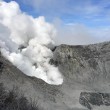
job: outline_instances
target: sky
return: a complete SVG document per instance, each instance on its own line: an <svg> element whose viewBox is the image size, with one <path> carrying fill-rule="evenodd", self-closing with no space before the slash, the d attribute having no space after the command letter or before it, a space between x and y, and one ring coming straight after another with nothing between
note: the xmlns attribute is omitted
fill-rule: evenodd
<svg viewBox="0 0 110 110"><path fill-rule="evenodd" d="M93 39L89 41L89 39L87 44L90 43L105 41L106 41L110 40L109 32L110 30L110 0L13 0L15 1L19 4L22 11L27 13L28 14L34 16L32 17L44 16L47 21L50 22L54 23L58 29L56 30L60 31L58 35L59 39L59 42L63 43L62 41L60 40L64 38L64 44L65 43L69 44L86 44L85 37L83 43L78 41L80 38L77 38L79 39L75 41L74 38L72 37L74 33L70 31L77 25L80 27L84 27L84 29L87 28L86 30L91 34L91 32L95 35L93 35ZM7 2L13 1L11 0L3 0ZM72 33L71 35L67 35L67 33ZM69 30L68 32L64 32L65 30ZM68 36L70 36L70 40L68 40ZM63 35L65 35L65 37L60 37ZM98 36L97 37L95 40L94 37ZM75 42L70 42L74 40ZM77 30L78 32L80 31L78 30ZM82 35L81 33L80 37ZM86 35L89 36L91 36L90 35ZM100 33L101 31L101 35ZM83 39L82 37L81 38L82 39Z"/></svg>
<svg viewBox="0 0 110 110"><path fill-rule="evenodd" d="M72 24L76 22L79 23L83 23L87 25L88 26L95 27L93 26L98 27L109 26L110 24L110 0L15 0L20 6L22 11L24 11L31 15L35 17L40 16L45 16L48 21L52 21L57 18L61 19L65 24ZM3 0L7 2L12 1L10 0Z"/></svg>

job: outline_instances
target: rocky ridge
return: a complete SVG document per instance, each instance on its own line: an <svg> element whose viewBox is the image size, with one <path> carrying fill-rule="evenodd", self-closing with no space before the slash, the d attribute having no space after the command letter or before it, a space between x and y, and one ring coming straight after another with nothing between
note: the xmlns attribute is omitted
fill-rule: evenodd
<svg viewBox="0 0 110 110"><path fill-rule="evenodd" d="M4 85L8 90L13 88L14 87L18 87L19 90L24 93L24 94L30 101L30 97L33 100L37 100L40 107L41 106L43 109L48 110L84 110L91 109L79 102L82 93L85 92L87 93L92 92L97 94L98 93L110 93L110 42L107 42L98 44L82 46L80 45L76 46L72 46L66 45L63 44L59 46L54 50L53 51L54 54L53 59L50 60L50 63L58 67L62 74L64 79L64 83L63 84L58 86L52 85L50 85L46 83L40 79L32 77L28 77L15 67L1 55L0 56L0 83L3 83Z"/></svg>

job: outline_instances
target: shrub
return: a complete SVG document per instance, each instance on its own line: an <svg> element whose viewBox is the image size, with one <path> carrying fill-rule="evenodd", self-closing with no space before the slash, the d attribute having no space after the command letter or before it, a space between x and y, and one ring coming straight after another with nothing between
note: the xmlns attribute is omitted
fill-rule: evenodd
<svg viewBox="0 0 110 110"><path fill-rule="evenodd" d="M0 83L0 110L39 110L37 104L36 103L31 101L31 103L26 99L27 98L23 96L25 95L21 95L17 94L18 93L14 90L16 89L14 89L10 91L6 91L4 87L3 88L3 84Z"/></svg>

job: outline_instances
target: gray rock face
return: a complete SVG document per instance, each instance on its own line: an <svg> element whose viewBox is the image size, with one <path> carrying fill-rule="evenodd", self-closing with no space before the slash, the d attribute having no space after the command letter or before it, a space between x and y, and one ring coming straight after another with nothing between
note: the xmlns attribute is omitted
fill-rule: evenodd
<svg viewBox="0 0 110 110"><path fill-rule="evenodd" d="M53 63L54 61L55 65L59 65L59 68L60 70L66 78L74 80L76 82L78 82L87 84L93 83L97 83L103 80L107 82L108 81L109 83L110 79L110 67L109 69L110 63L110 43L102 43L100 44L91 45L85 46L74 46L62 45L56 48L55 52L54 53Z"/></svg>
<svg viewBox="0 0 110 110"><path fill-rule="evenodd" d="M3 83L4 85L7 89L11 89L14 87L18 87L19 90L24 93L24 94L28 99L37 100L39 105L45 109L46 110L86 110L90 107L85 107L81 106L86 104L83 103L87 103L83 99L79 104L79 99L81 98L80 94L85 93L91 92L92 93L110 93L110 42L105 42L105 43L83 46L75 46L61 45L54 49L53 52L54 54L53 59L50 60L50 63L58 67L62 74L64 78L64 82L63 84L58 86L52 85L50 85L39 79L32 77L28 77L15 67L1 55L0 56L0 83ZM101 101L100 96L97 95L97 101ZM89 95L93 98L93 100L95 95ZM97 105L102 102L97 102L98 103Z"/></svg>
<svg viewBox="0 0 110 110"><path fill-rule="evenodd" d="M101 106L101 105L110 106L110 93L99 93L85 92L81 92L79 100L80 104L81 104L91 110L92 109L92 105Z"/></svg>
<svg viewBox="0 0 110 110"><path fill-rule="evenodd" d="M3 68L3 64L4 63L0 62L0 72L2 72Z"/></svg>

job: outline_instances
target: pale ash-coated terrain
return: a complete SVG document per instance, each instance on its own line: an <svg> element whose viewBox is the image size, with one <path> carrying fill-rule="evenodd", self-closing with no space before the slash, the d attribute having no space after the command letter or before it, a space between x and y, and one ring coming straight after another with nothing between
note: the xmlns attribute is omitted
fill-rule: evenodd
<svg viewBox="0 0 110 110"><path fill-rule="evenodd" d="M23 93L30 100L37 100L39 106L40 106L46 110L83 110L94 109L94 104L90 103L90 108L84 104L84 100L80 101L81 95L82 93L86 98L87 94L92 97L97 94L98 93L104 93L109 94L110 92L110 42L105 42L105 43L83 46L77 46L61 45L57 47L56 48L53 53L54 53L54 57L50 61L50 63L56 66L58 66L62 74L64 79L64 83L63 84L58 86L52 85L50 85L39 79L32 77L28 77L15 67L1 55L0 56L0 83L3 83L4 85L7 89L11 89L14 87L18 87L19 91ZM88 105L90 100L89 99L86 102ZM94 93L93 96L89 94L89 93ZM95 100L97 100L93 98L93 102ZM99 99L100 102L103 99ZM108 104L106 107L109 108ZM84 93L87 93L86 96L85 95Z"/></svg>

